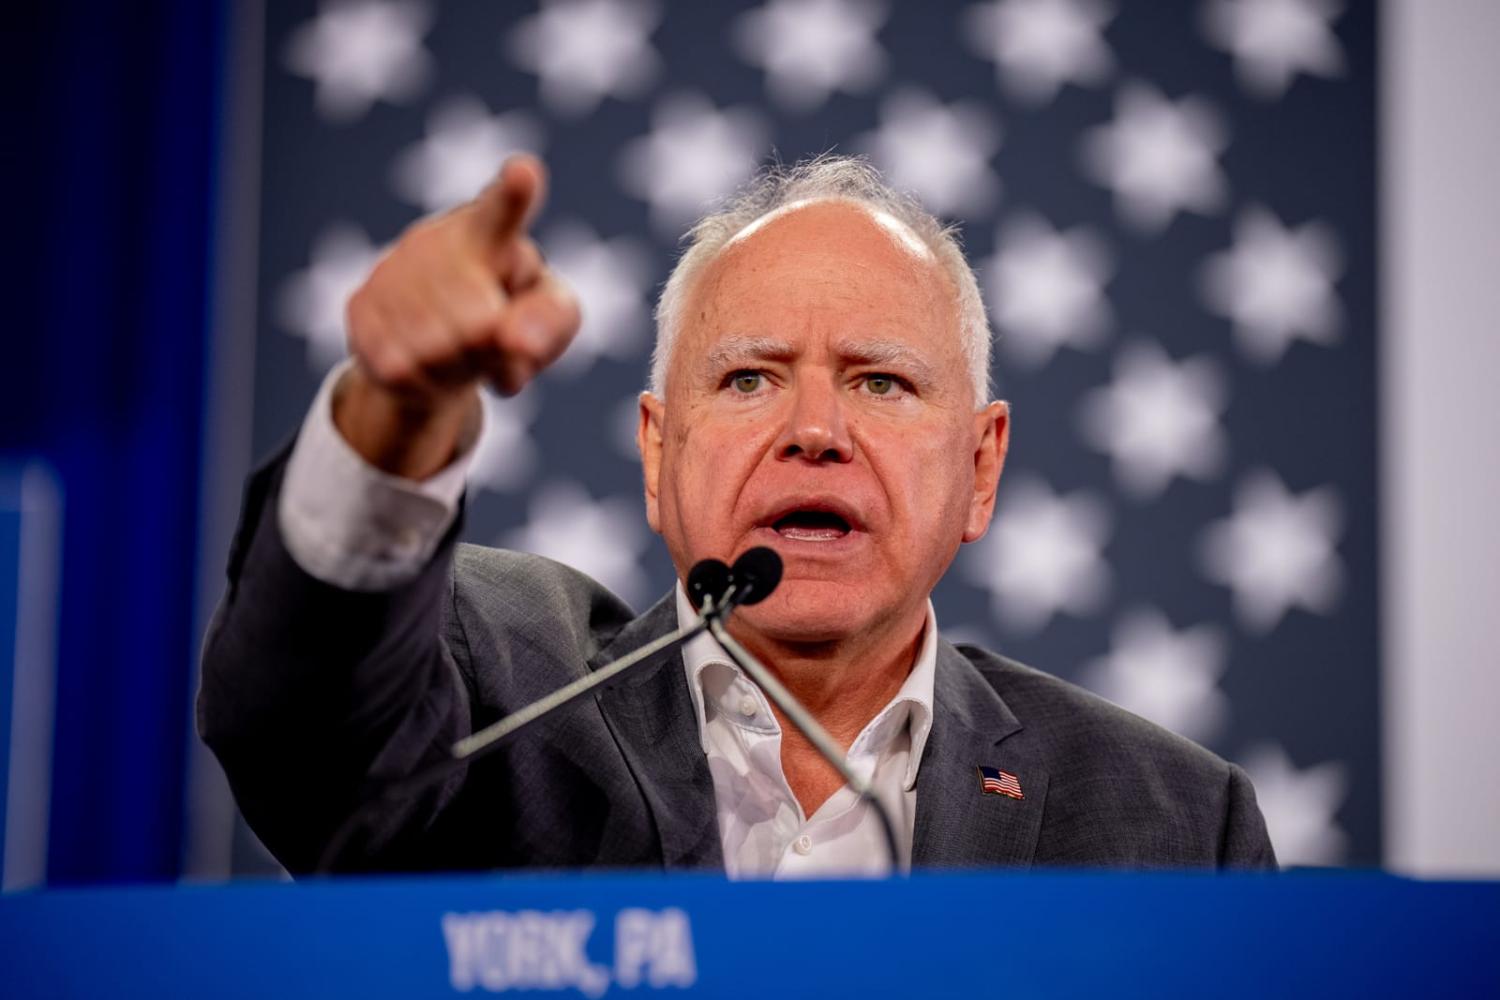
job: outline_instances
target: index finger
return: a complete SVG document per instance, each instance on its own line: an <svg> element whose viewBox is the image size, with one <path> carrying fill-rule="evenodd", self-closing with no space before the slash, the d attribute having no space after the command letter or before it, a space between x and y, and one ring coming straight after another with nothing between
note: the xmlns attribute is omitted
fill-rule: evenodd
<svg viewBox="0 0 1500 1000"><path fill-rule="evenodd" d="M544 202L547 184L547 172L540 159L530 154L518 154L507 159L496 176L476 200L476 224L487 239L499 242L512 238L526 230Z"/></svg>

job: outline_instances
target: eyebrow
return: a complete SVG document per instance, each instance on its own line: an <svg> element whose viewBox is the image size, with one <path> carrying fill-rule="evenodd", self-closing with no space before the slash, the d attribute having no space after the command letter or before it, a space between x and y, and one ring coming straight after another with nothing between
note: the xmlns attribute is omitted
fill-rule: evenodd
<svg viewBox="0 0 1500 1000"><path fill-rule="evenodd" d="M865 341L842 340L834 344L835 355L845 364L896 368L916 381L930 383L935 380L935 368L918 350L902 342L885 340ZM796 356L797 350L787 341L761 336L733 336L719 342L705 356L702 367L706 375L717 376L720 372L758 360L786 361Z"/></svg>
<svg viewBox="0 0 1500 1000"><path fill-rule="evenodd" d="M795 356L795 350L788 342L769 337L753 336L732 336L717 343L705 356L702 366L705 373L712 375L754 360L787 360Z"/></svg>
<svg viewBox="0 0 1500 1000"><path fill-rule="evenodd" d="M840 341L834 345L837 355L845 361L860 365L893 367L900 370L919 382L933 382L935 375L934 366L915 348L902 342L877 340L873 341Z"/></svg>

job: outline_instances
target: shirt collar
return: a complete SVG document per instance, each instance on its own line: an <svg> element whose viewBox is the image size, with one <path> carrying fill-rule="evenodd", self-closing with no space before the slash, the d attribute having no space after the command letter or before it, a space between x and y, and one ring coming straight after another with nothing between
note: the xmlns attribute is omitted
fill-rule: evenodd
<svg viewBox="0 0 1500 1000"><path fill-rule="evenodd" d="M861 732L851 747L851 756L864 751L877 753L884 748L905 723L909 734L910 750L903 786L908 792L914 787L920 762L933 723L937 644L937 628L934 608L929 598L923 636L916 660L898 692ZM740 671L724 653L710 634L704 632L683 646L682 655L702 747L708 753L709 743L707 727L717 712L715 700L725 687L729 678L740 676ZM679 628L695 619L696 612L680 581L676 588L676 604ZM739 722L757 731L775 731L775 721Z"/></svg>

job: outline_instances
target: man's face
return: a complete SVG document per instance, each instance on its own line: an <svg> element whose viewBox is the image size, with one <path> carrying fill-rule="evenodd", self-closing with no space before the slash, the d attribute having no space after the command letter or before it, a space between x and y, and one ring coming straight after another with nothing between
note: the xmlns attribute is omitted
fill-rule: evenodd
<svg viewBox="0 0 1500 1000"><path fill-rule="evenodd" d="M767 601L739 613L748 626L780 642L825 642L915 620L961 542L981 537L988 525L1009 427L1003 403L979 407L962 350L953 286L926 248L898 223L843 202L819 202L783 212L740 235L700 274L683 306L683 326L668 371L665 401L643 396L640 433L650 525L663 535L680 578L701 558L730 560L757 544L771 547L784 561L783 583Z"/></svg>

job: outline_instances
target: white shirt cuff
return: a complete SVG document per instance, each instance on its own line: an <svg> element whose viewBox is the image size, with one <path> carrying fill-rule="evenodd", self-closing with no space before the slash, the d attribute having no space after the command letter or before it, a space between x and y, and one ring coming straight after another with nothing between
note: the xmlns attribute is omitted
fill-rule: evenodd
<svg viewBox="0 0 1500 1000"><path fill-rule="evenodd" d="M415 578L425 567L456 516L479 436L476 432L460 443L460 453L447 467L421 482L392 475L370 465L349 445L333 423L332 408L334 389L353 363L345 361L326 376L302 426L287 467L278 503L278 523L287 549L302 570L323 582L349 590L374 591L393 589Z"/></svg>

